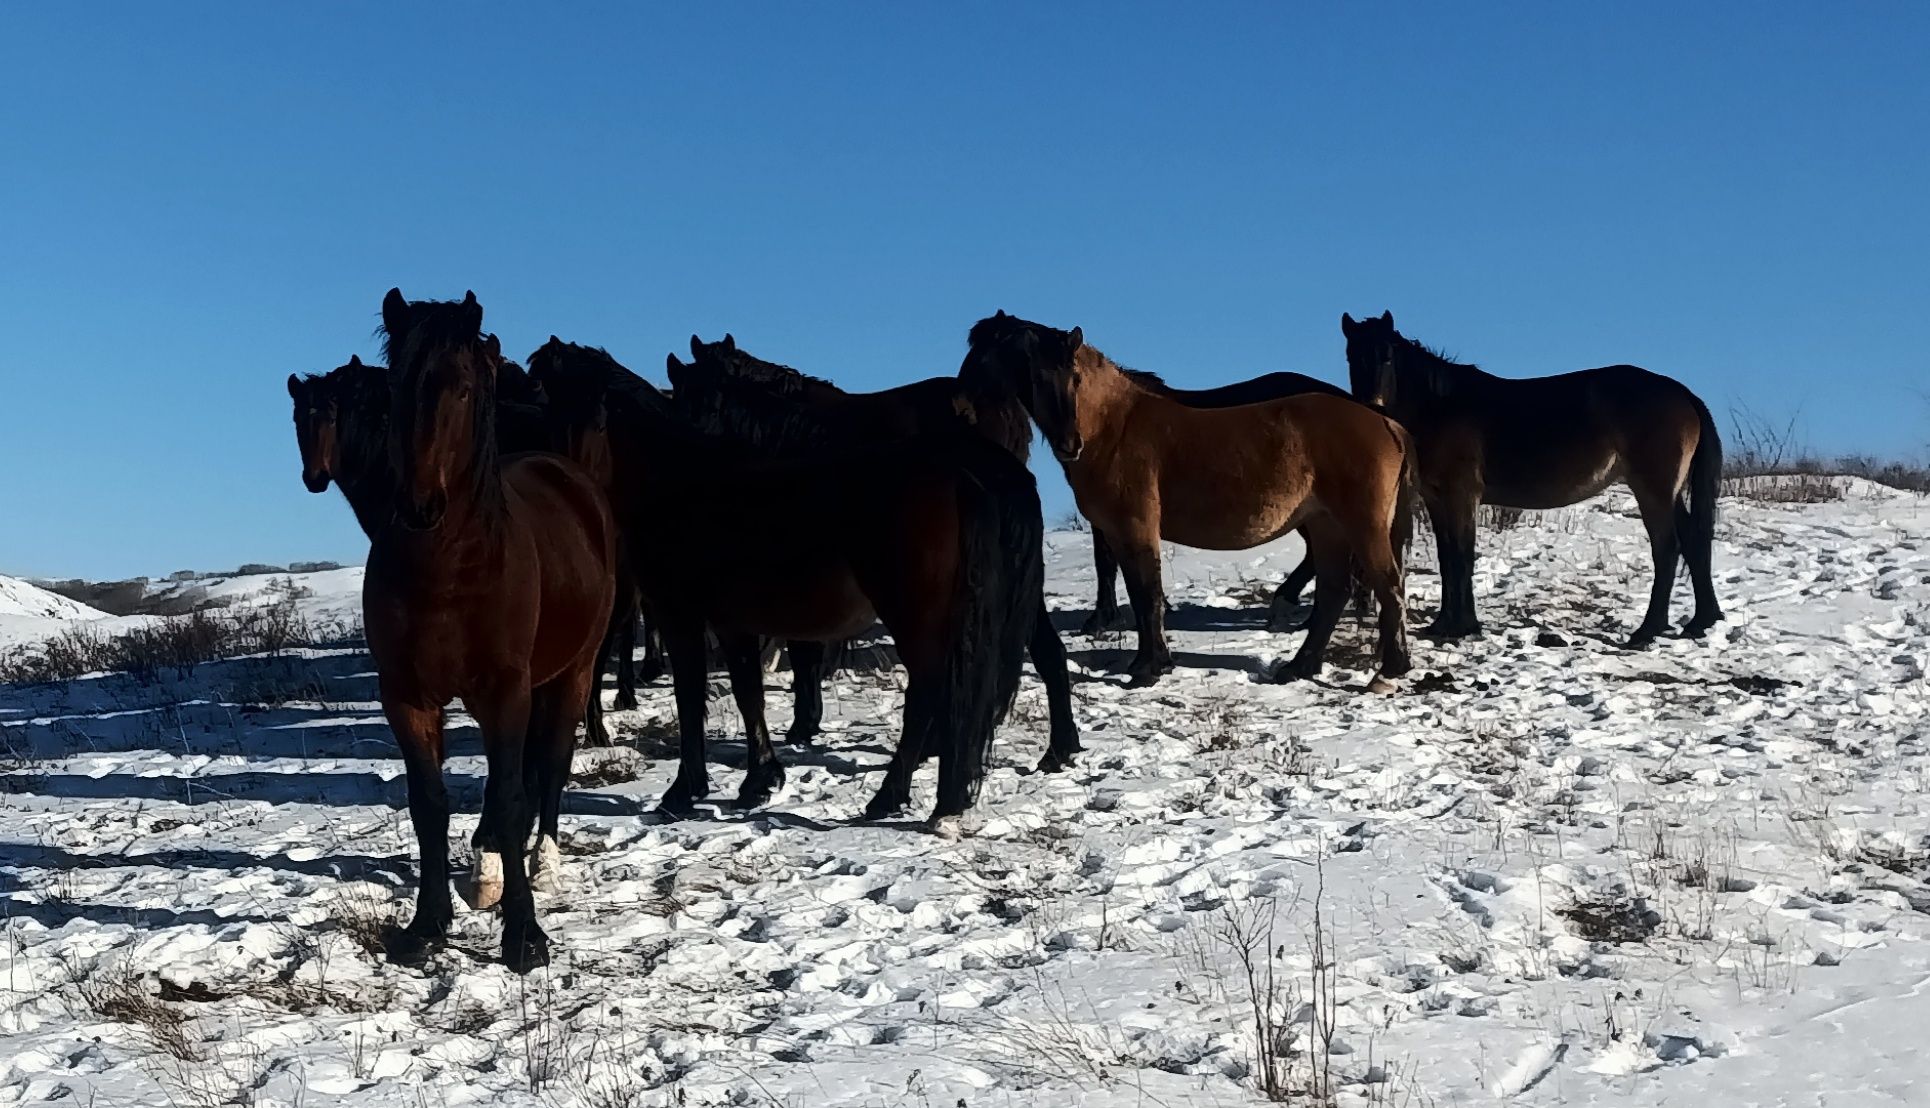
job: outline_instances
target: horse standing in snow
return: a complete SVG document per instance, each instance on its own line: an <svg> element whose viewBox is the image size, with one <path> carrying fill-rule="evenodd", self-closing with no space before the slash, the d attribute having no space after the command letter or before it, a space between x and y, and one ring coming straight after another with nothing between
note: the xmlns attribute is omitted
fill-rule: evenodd
<svg viewBox="0 0 1930 1108"><path fill-rule="evenodd" d="M560 858L555 835L562 790L570 772L577 721L584 713L614 599L615 526L602 491L588 475L564 458L543 453L499 458L495 430L499 347L481 332L482 310L471 293L461 302L408 302L394 289L382 303L392 387L389 442L395 465L394 520L374 534L364 584L364 621L384 709L404 756L410 811L421 855L416 917L389 945L392 959L417 961L445 937L453 916L448 874L448 800L442 779L444 707L458 697L481 729L488 773L478 837L478 905L503 904L503 960L518 972L548 962L548 940L536 919L532 886L553 877ZM542 816L534 879L526 869L524 855L538 806Z"/></svg>
<svg viewBox="0 0 1930 1108"><path fill-rule="evenodd" d="M758 636L827 642L845 639L882 620L908 673L902 737L879 791L865 809L866 818L890 817L910 804L913 772L928 753L939 759L938 794L931 825L947 833L976 797L990 744L1016 693L1043 572L1041 510L1031 473L1007 452L967 430L858 448L827 442L798 455L771 458L741 440L701 433L657 390L600 350L552 340L529 359L576 456L610 452L611 493L639 585L663 632L675 683L681 741L680 771L661 802L668 812L688 811L710 788L705 754L706 626L718 634L747 734L750 760L737 801L747 807L768 800L785 778L764 722Z"/></svg>
<svg viewBox="0 0 1930 1108"><path fill-rule="evenodd" d="M679 407L699 426L714 433L737 434L760 449L781 455L805 452L828 441L855 447L949 433L968 426L1024 462L1029 452L1032 425L1021 403L999 381L960 377L937 377L877 392L849 393L828 381L749 355L729 335L715 344L691 338L692 363L685 365L672 356L666 362ZM1072 709L1071 686L1065 651L1048 612L1041 578L1029 653L1049 700L1050 742L1038 768L1048 772L1070 767L1081 747ZM820 672L822 653L795 642L792 653L797 709L792 735L814 733L821 718Z"/></svg>
<svg viewBox="0 0 1930 1108"><path fill-rule="evenodd" d="M1682 635L1698 637L1723 617L1711 582L1712 545L1723 450L1707 405L1680 382L1638 367L1619 365L1539 378L1504 379L1453 361L1400 334L1389 312L1361 321L1342 315L1351 383L1356 398L1382 406L1413 435L1419 455L1420 489L1439 548L1443 594L1441 611L1427 633L1450 638L1478 634L1480 629L1472 592L1478 505L1485 503L1524 509L1549 509L1576 503L1619 481L1630 486L1653 548L1654 579L1647 613L1627 644L1639 648L1669 629L1668 610L1678 559L1687 560L1696 608Z"/></svg>
<svg viewBox="0 0 1930 1108"><path fill-rule="evenodd" d="M1413 452L1407 433L1388 416L1344 396L1308 393L1232 408L1192 408L1136 380L1083 340L1082 330L1062 331L999 313L972 328L969 356L1010 381L1060 461L1081 511L1118 553L1139 626L1138 650L1128 669L1133 685L1149 685L1174 667L1163 630L1165 603L1158 556L1161 539L1209 549L1248 549L1298 528L1317 570L1315 610L1299 652L1275 673L1282 678L1316 676L1356 572L1379 603L1381 677L1397 677L1409 669L1400 555L1409 531Z"/></svg>

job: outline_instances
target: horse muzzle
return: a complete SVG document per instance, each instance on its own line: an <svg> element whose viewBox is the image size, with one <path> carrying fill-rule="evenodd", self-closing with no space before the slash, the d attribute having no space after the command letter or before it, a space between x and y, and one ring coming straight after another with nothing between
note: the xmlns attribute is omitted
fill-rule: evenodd
<svg viewBox="0 0 1930 1108"><path fill-rule="evenodd" d="M1083 453L1083 438L1074 437L1068 442L1052 442L1052 451L1056 458L1062 462L1076 462Z"/></svg>
<svg viewBox="0 0 1930 1108"><path fill-rule="evenodd" d="M325 470L318 473L312 473L305 470L302 476L303 484L309 492L317 494L325 492L328 488L331 482L330 474Z"/></svg>
<svg viewBox="0 0 1930 1108"><path fill-rule="evenodd" d="M424 531L433 529L439 525L445 515L447 507L447 495L438 489L420 500L410 500L404 504L398 514L403 525L411 530Z"/></svg>

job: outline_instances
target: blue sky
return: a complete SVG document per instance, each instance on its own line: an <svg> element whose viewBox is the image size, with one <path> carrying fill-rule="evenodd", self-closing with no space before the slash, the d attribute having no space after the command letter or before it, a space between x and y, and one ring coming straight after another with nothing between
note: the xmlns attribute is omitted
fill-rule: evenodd
<svg viewBox="0 0 1930 1108"><path fill-rule="evenodd" d="M0 570L100 577L319 557L359 561L367 548L344 503L302 490L283 377L374 354L379 298L393 284L416 298L476 291L508 350L526 352L551 333L604 346L652 377L693 330L865 389L956 370L969 323L998 307L1085 332L1118 360L1202 385L1284 368L1344 379L1339 313L1393 311L1405 331L1510 376L1628 361L1683 379L1721 413L1736 403L1800 424L1815 448L1919 455L1930 435L1924 317L1930 302L1930 8L1900 4L1356 5L801 5L9 5L0 24ZM1057 471L1042 473L1050 514L1071 504Z"/></svg>

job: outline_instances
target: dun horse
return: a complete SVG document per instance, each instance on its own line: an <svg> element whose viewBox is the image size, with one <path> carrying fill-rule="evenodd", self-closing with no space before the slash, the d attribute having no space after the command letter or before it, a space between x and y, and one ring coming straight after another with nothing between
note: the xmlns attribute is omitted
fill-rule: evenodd
<svg viewBox="0 0 1930 1108"><path fill-rule="evenodd" d="M421 855L417 915L390 947L397 960L418 959L445 937L452 918L448 865L448 801L442 778L444 708L459 697L481 730L488 770L479 835L478 904L500 898L504 913L503 960L520 971L548 961L548 940L536 919L531 878L524 861L536 805L542 807L537 878L553 875L557 863L556 820L573 753L576 722L585 708L614 598L615 527L601 489L572 462L546 453L499 458L495 430L499 348L481 332L482 310L471 293L461 303L407 301L392 289L382 305L392 382L390 444L395 463L394 521L374 534L364 585L364 619L384 709L405 758L411 815Z"/></svg>
<svg viewBox="0 0 1930 1108"><path fill-rule="evenodd" d="M831 444L860 447L927 434L949 434L967 424L1023 461L1029 452L1032 425L1021 403L1001 382L940 377L874 393L848 393L829 382L748 354L728 334L721 342L707 344L691 336L692 363L685 365L671 355L667 364L679 406L700 426L712 432L733 435L782 457ZM1048 613L1041 577L1029 651L1048 696L1051 738L1039 768L1051 772L1071 765L1081 747L1073 714L1065 651ZM822 715L818 667L820 656L792 645L797 710L792 739L815 733ZM797 412L809 413L811 422L799 423Z"/></svg>
<svg viewBox="0 0 1930 1108"><path fill-rule="evenodd" d="M1139 649L1128 670L1134 684L1150 684L1173 667L1163 628L1165 602L1160 576L1159 544L1162 539L1209 549L1248 549L1298 527L1305 538L1316 570L1316 602L1307 637L1280 677L1314 677L1347 596L1351 567L1380 602L1380 674L1391 678L1408 670L1400 556L1406 537L1413 451L1405 433L1392 419L1345 397L1311 393L1233 408L1197 409L1143 386L1083 341L1082 330L1063 331L1000 314L973 327L968 357L1009 376L1060 461L1083 514L1118 554L1139 626Z"/></svg>
<svg viewBox="0 0 1930 1108"><path fill-rule="evenodd" d="M1452 638L1480 632L1472 589L1478 504L1487 503L1526 509L1554 508L1578 502L1621 480L1630 486L1650 538L1655 573L1647 613L1628 643L1643 646L1669 629L1668 608L1679 556L1688 562L1696 608L1682 634L1697 637L1722 618L1711 576L1713 533L1722 459L1718 431L1704 402L1679 382L1634 366L1619 365L1539 378L1503 379L1448 359L1398 333L1390 313L1364 320L1341 317L1354 396L1381 405L1407 428L1417 443L1423 497L1440 551L1443 602L1430 633Z"/></svg>
<svg viewBox="0 0 1930 1108"><path fill-rule="evenodd" d="M764 723L757 636L827 642L845 639L882 619L910 676L901 741L879 792L865 809L868 819L890 816L908 805L913 772L928 752L940 761L934 827L945 831L975 798L992 736L1014 697L1042 576L1040 507L1031 474L1010 455L973 435L956 433L856 450L829 448L783 460L759 457L746 444L695 432L659 392L598 350L552 340L530 358L557 420L580 451L600 439L612 460L612 490L639 585L663 632L674 678L682 743L679 773L662 801L667 811L685 811L709 792L704 730L707 691L704 627L712 627L724 649L736 699L748 730L750 758L738 802L751 806L769 799L785 777Z"/></svg>
<svg viewBox="0 0 1930 1108"><path fill-rule="evenodd" d="M1270 401L1284 397L1309 393L1347 395L1343 389L1324 381L1300 373L1276 372L1242 382L1201 390L1174 388L1154 373L1120 367L1121 371L1141 386L1194 408L1223 408ZM1093 530L1094 563L1097 585L1096 608L1081 631L1089 635L1123 628L1118 610L1115 586L1118 563L1101 531ZM1270 603L1269 629L1280 633L1298 629L1289 616L1303 589L1314 579L1314 564L1311 555L1304 557L1276 591Z"/></svg>

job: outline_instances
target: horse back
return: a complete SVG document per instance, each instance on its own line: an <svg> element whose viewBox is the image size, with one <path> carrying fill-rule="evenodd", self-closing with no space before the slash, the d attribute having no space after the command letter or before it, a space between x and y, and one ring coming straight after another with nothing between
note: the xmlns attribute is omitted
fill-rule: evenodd
<svg viewBox="0 0 1930 1108"><path fill-rule="evenodd" d="M1616 365L1536 378L1514 379L1490 378L1472 401L1446 406L1437 418L1416 420L1427 467L1478 465L1485 501L1533 509L1556 507L1582 500L1633 474L1673 487L1683 479L1700 435L1700 401L1679 381L1632 365Z"/></svg>

